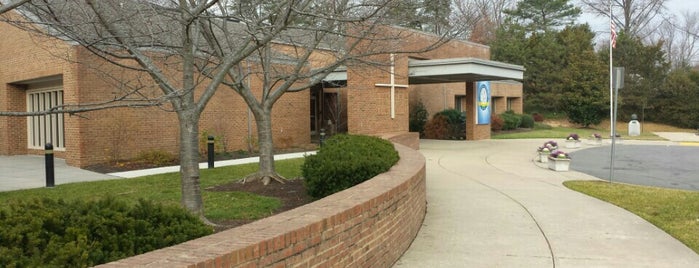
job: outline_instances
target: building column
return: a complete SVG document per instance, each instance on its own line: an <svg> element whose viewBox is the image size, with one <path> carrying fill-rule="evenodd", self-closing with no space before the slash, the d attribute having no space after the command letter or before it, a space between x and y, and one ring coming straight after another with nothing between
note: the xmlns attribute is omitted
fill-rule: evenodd
<svg viewBox="0 0 699 268"><path fill-rule="evenodd" d="M477 118L476 109L477 109L475 82L466 82L466 124L466 140L477 140L490 139L491 135L491 131L490 124L484 125L476 125Z"/></svg>

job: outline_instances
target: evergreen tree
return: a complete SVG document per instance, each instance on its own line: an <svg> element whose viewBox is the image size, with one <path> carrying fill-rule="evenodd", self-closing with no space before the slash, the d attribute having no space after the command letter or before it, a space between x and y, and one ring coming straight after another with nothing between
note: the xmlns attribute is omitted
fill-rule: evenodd
<svg viewBox="0 0 699 268"><path fill-rule="evenodd" d="M548 112L555 111L554 103L558 100L552 91L561 80L557 77L561 68L564 50L556 41L556 32L545 32L528 34L523 26L508 21L497 32L495 41L491 45L491 52L494 60L516 64L524 66L526 70L524 74L523 88L525 111Z"/></svg>
<svg viewBox="0 0 699 268"><path fill-rule="evenodd" d="M649 45L644 45L640 38L628 35L622 31L618 36L617 41L617 45L613 52L614 60L613 62L615 67L625 67L624 88L619 90L619 95L618 120L628 120L631 114L639 114L643 120L646 114L651 111L651 120L653 111L656 109L653 99L658 93L664 82L670 69L670 65L666 58L662 48L662 43L658 43ZM602 49L600 55L602 59L608 60L608 49Z"/></svg>
<svg viewBox="0 0 699 268"><path fill-rule="evenodd" d="M656 122L660 122L686 128L699 129L699 72L693 70L683 69L676 69L669 74L665 82L656 96L654 96L655 109L652 115L647 116L648 119Z"/></svg>
<svg viewBox="0 0 699 268"><path fill-rule="evenodd" d="M424 7L422 11L421 16L423 19L423 30L431 32L438 34L444 34L446 29L449 29L449 19L451 12L451 0L422 0L422 6Z"/></svg>
<svg viewBox="0 0 699 268"><path fill-rule="evenodd" d="M605 69L606 64L595 56L593 45L594 35L586 24L568 27L558 34L558 41L565 49L565 56L563 60L563 67L561 73L561 93L556 95L560 97L559 109L565 112L570 121L586 127L592 124L599 124L608 111L607 84Z"/></svg>
<svg viewBox="0 0 699 268"><path fill-rule="evenodd" d="M567 0L522 0L517 5L515 9L505 10L505 13L526 27L527 30L533 32L550 31L557 27L572 24L577 17L581 14L580 8L576 7Z"/></svg>

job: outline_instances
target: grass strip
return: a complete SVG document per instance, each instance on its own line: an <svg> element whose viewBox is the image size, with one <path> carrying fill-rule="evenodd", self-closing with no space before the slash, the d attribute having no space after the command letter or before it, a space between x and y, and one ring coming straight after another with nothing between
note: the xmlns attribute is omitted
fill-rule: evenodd
<svg viewBox="0 0 699 268"><path fill-rule="evenodd" d="M70 200L78 199L85 200L95 200L103 196L113 196L135 204L140 199L144 199L159 203L179 206L181 198L180 176L179 172L175 172L128 179L122 179L64 184L51 188L41 188L4 192L0 192L0 203L7 204L20 200L25 200L33 198L44 198ZM230 219L257 219L267 217L282 204L278 199L240 192L213 192L202 190L202 197L204 201L204 208L206 217L213 220ZM258 170L257 163L222 167L200 170L201 189L234 182ZM287 178L301 177L301 166L305 158L296 159L282 160L275 162L276 171Z"/></svg>
<svg viewBox="0 0 699 268"><path fill-rule="evenodd" d="M563 184L569 188L621 207L643 218L663 230L683 243L699 254L699 192L630 185L604 182L600 181L568 181Z"/></svg>

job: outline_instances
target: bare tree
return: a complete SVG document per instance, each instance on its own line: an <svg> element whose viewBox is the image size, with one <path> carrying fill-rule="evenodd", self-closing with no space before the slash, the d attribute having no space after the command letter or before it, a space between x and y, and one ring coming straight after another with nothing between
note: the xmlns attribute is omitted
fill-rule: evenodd
<svg viewBox="0 0 699 268"><path fill-rule="evenodd" d="M16 8L26 3L27 2L29 2L29 0L15 0L11 1L0 1L0 14L2 14L8 11Z"/></svg>
<svg viewBox="0 0 699 268"><path fill-rule="evenodd" d="M517 1L513 0L454 0L454 8L452 14L452 25L464 25L469 28L464 32L469 36L464 36L472 41L487 44L491 42L495 37L495 32L504 22L505 16L503 11L514 8Z"/></svg>
<svg viewBox="0 0 699 268"><path fill-rule="evenodd" d="M610 16L609 12L610 1L612 2L613 21L618 25L620 30L630 35L637 36L643 38L651 34L655 29L655 24L665 11L665 0L581 0L585 6L587 11L594 13L599 17L606 18Z"/></svg>
<svg viewBox="0 0 699 268"><path fill-rule="evenodd" d="M699 53L699 12L694 12L683 12L679 20L673 16L665 19L658 29L656 38L663 41L663 46L674 69L679 68L691 67Z"/></svg>
<svg viewBox="0 0 699 268"><path fill-rule="evenodd" d="M372 1L338 0L333 1L301 0L275 1L274 5L264 1L245 1L246 5L228 5L228 1L205 0L195 1L107 1L89 0L79 1L35 0L23 12L27 19L14 24L25 29L76 43L108 62L122 68L147 75L159 88L163 95L140 100L149 105L169 104L178 117L180 158L183 206L203 218L203 204L199 185L198 148L199 119L204 109L219 88L228 87L241 95L256 118L260 147L260 171L246 179L262 178L265 183L273 178L282 179L274 170L274 162L271 126L271 113L273 105L286 93L304 90L319 82L331 72L341 66L368 64L388 64L382 55L426 51L442 43L446 37L424 47L403 51L396 44L414 32L398 28L386 27L385 15L393 9L400 7L401 1L386 0ZM258 79L263 88L257 90L249 83L250 79ZM63 107L46 113L82 111ZM141 96L137 89L132 89L130 96ZM96 105L117 105L108 101Z"/></svg>

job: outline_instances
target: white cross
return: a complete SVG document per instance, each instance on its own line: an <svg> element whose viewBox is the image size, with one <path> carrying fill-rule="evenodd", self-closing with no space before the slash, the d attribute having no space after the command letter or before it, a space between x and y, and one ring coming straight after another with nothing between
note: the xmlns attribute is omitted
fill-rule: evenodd
<svg viewBox="0 0 699 268"><path fill-rule="evenodd" d="M388 84L375 84L375 86L380 87L389 87L391 88L390 97L391 107L390 105L391 113L391 119L395 119L395 89L396 87L403 88L408 88L408 85L401 85L395 84L395 60L394 58L395 56L392 52L390 55L391 66L390 67L390 83Z"/></svg>

